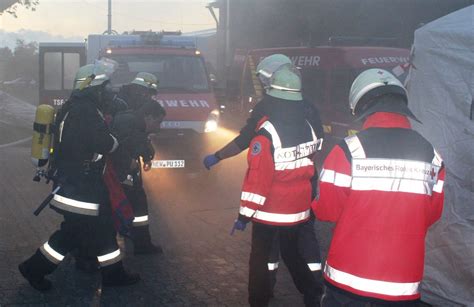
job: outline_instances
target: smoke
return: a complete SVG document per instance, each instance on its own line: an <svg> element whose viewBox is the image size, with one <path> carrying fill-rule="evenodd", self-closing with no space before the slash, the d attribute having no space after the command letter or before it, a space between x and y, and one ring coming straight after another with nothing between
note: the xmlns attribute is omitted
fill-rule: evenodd
<svg viewBox="0 0 474 307"><path fill-rule="evenodd" d="M84 41L84 38L80 36L73 36L67 37L59 35L54 35L47 32L22 29L15 32L11 32L0 30L0 47L8 47L13 50L16 45L16 40L21 39L25 41L25 43L34 42L80 42Z"/></svg>

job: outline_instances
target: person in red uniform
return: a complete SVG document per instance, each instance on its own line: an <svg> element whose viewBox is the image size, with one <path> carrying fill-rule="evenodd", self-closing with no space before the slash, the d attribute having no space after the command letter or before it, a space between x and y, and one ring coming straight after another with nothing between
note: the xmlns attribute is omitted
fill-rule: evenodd
<svg viewBox="0 0 474 307"><path fill-rule="evenodd" d="M320 143L310 123L305 118L305 107L302 101L301 90L301 80L297 71L285 68L273 73L270 79L270 87L267 92L268 98L272 100L273 107L267 116L262 119L258 125L257 134L250 143L247 159L248 167L242 189L239 215L233 229L244 230L247 222L253 221L249 276L249 302L251 306L267 306L271 295L270 274L267 267L275 238L278 234L282 259L288 268L296 286L303 295L306 306L318 306L321 289L297 246L305 224L309 223L312 188L311 178L315 175L312 158Z"/></svg>
<svg viewBox="0 0 474 307"><path fill-rule="evenodd" d="M383 69L371 69L361 73L352 84L349 97L350 108L353 114L365 119L362 131L346 138L330 152L324 163L320 178L320 197L311 204L318 219L336 223L324 271L326 287L321 306L384 306L391 305L414 306L419 303L420 295L419 288L423 275L425 237L429 227L441 217L443 203L443 188L445 173L441 157L430 143L422 136L411 128L409 118L417 120L408 107L406 88L392 75Z"/></svg>
<svg viewBox="0 0 474 307"><path fill-rule="evenodd" d="M273 54L261 60L256 69L256 75L260 81L265 90L262 99L256 104L247 120L246 124L240 131L239 135L230 142L214 153L206 156L203 161L204 166L209 170L216 164L225 159L235 156L248 148L252 139L257 135L258 125L262 118L268 117L274 107L274 98L265 93L272 88L269 85L272 75L276 70L289 68L294 69L291 59L282 54ZM321 259L319 245L314 228L314 215L311 214L310 221L301 230L301 234L299 237L299 249L314 277L322 286ZM314 130L317 137L321 145L324 137L324 132L318 109L312 103L305 99L302 92L303 98L302 103L304 107L305 118L310 124ZM270 281L272 292L276 282L276 277L279 265L280 251L279 240L278 235L273 238L274 245L267 264L270 276ZM316 170L312 180L313 186L312 197L314 198L317 193L318 173Z"/></svg>

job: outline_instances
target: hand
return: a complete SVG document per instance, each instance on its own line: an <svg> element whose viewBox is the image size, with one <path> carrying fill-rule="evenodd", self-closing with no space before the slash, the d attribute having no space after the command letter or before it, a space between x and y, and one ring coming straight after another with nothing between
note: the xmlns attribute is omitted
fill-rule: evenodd
<svg viewBox="0 0 474 307"><path fill-rule="evenodd" d="M231 230L230 235L233 235L235 231L235 230L244 231L246 227L246 224L252 219L248 217L240 214L239 213L239 217L234 222L234 224Z"/></svg>
<svg viewBox="0 0 474 307"><path fill-rule="evenodd" d="M230 235L233 235L236 229L237 230L244 231L246 227L246 223L243 222L237 219L237 220L234 221L234 224L231 230Z"/></svg>
<svg viewBox="0 0 474 307"><path fill-rule="evenodd" d="M210 170L211 167L219 162L221 160L215 155L217 154L210 154L212 155L208 155L204 158L203 163L206 169L209 170Z"/></svg>
<svg viewBox="0 0 474 307"><path fill-rule="evenodd" d="M151 161L146 161L148 162L144 162L143 165L143 170L147 172L148 171L152 168L152 164Z"/></svg>

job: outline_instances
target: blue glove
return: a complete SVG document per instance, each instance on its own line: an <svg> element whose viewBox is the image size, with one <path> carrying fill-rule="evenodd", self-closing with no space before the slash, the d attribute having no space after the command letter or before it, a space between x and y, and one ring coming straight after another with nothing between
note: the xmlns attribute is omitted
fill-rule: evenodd
<svg viewBox="0 0 474 307"><path fill-rule="evenodd" d="M231 230L230 235L233 235L235 231L235 230L244 231L248 222L252 219L243 215L239 214L239 218L234 221L234 224Z"/></svg>
<svg viewBox="0 0 474 307"><path fill-rule="evenodd" d="M246 223L239 220L235 220L234 224L231 230L230 235L233 235L236 229L237 230L244 231L246 227Z"/></svg>
<svg viewBox="0 0 474 307"><path fill-rule="evenodd" d="M211 167L219 162L221 159L216 156L216 154L210 154L212 155L208 155L204 158L203 163L206 169L209 170L210 170Z"/></svg>

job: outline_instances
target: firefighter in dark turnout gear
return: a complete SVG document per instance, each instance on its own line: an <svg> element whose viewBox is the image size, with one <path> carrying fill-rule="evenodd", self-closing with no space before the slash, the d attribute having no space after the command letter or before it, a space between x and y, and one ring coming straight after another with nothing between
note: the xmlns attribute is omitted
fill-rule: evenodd
<svg viewBox="0 0 474 307"><path fill-rule="evenodd" d="M247 157L248 169L243 183L239 215L234 227L242 231L248 221L253 221L249 276L249 302L251 306L267 306L271 295L270 275L267 266L272 251L274 238L278 235L281 255L291 274L297 288L304 296L305 306L318 306L322 288L303 258L298 243L304 225L309 222L312 187L311 179L314 175L314 167L312 159L319 145L319 141L313 129L305 117L305 111L301 95L301 82L298 72L290 68L283 68L272 73L268 95L274 105L269 115L261 120L257 130L257 135L251 141Z"/></svg>
<svg viewBox="0 0 474 307"><path fill-rule="evenodd" d="M140 162L139 158L143 157L144 169L149 169L151 161L154 155L154 151L147 134L157 132L160 128L152 126L161 123L162 118L156 122L155 117L164 117L166 111L150 97L156 93L158 81L154 75L148 73L140 72L131 83L121 87L118 95L109 95L106 108L107 112L112 118L111 129L121 145L111 156L122 189L133 208L134 220L131 226L131 230L127 235L134 241L134 254L151 254L162 253L161 247L152 244L149 230L147 198L142 183ZM88 246L82 246L76 258L76 268L87 273L94 273L97 269L97 260L91 256ZM141 108L145 104L150 104L145 108Z"/></svg>
<svg viewBox="0 0 474 307"><path fill-rule="evenodd" d="M135 110L139 108L144 102L150 100L151 96L156 95L159 82L156 76L150 73L140 72L136 76L129 84L123 85L120 89L118 96L127 102L129 108Z"/></svg>
<svg viewBox="0 0 474 307"><path fill-rule="evenodd" d="M320 181L320 197L312 205L318 219L336 223L333 236L324 270L324 277L327 286L322 299L322 306L418 306L420 295L419 289L423 274L425 237L429 227L441 217L443 203L443 189L445 174L442 159L432 145L412 128L408 118L418 121L407 106L407 92L401 83L390 73L381 69L371 69L363 72L355 79L350 90L349 103L353 114L365 120L362 131L346 138L330 152L324 163Z"/></svg>
<svg viewBox="0 0 474 307"><path fill-rule="evenodd" d="M257 103L253 109L249 118L237 137L214 154L208 155L204 160L204 166L209 169L215 164L222 160L233 156L248 148L251 141L257 134L259 123L263 118L267 118L274 108L274 98L265 93L263 99ZM313 274L314 278L318 283L322 283L321 268L321 260L319 246L314 230L314 215L311 214L310 220L301 227L298 246L302 255ZM262 60L257 67L257 75L266 90L270 90L269 82L274 71L282 68L286 65L291 64L291 60L287 56L280 54L275 54ZM316 134L321 145L324 136L324 132L317 107L303 98L302 102L306 119L312 126ZM273 240L273 245L267 266L268 267L271 290L270 296L273 296L273 288L276 282L276 276L279 264L280 252L279 238L277 233ZM316 170L312 179L312 198L316 197L317 189L318 174Z"/></svg>
<svg viewBox="0 0 474 307"><path fill-rule="evenodd" d="M141 177L140 156L143 160L143 167L145 171L150 169L152 160L154 156L154 149L148 137L149 134L158 133L160 125L166 114L164 108L150 97L157 92L158 79L152 74L141 71L129 85L123 86L119 94L129 105L129 111L119 113L114 117L112 129L122 144L117 153L113 154L114 164L118 172L119 179L126 195L133 207L135 217L133 221L132 236L135 254L151 254L162 253L162 247L152 244L149 228L149 220L147 198Z"/></svg>
<svg viewBox="0 0 474 307"><path fill-rule="evenodd" d="M102 178L105 165L104 156L116 150L118 146L117 139L110 134L102 115L103 101L102 96L108 80L106 69L99 64L91 64L80 68L75 79L75 90L70 99L60 110L56 119L55 147L54 158L57 180L60 188L50 204L53 209L64 216L60 229L53 233L47 242L40 247L33 256L19 265L19 270L35 289L45 291L51 288L51 282L44 277L52 273L68 253L82 245L84 240L88 240L88 244L94 251L101 268L102 286L120 286L133 284L139 281L139 275L125 272L122 262L120 250L117 245L112 221L107 189Z"/></svg>

